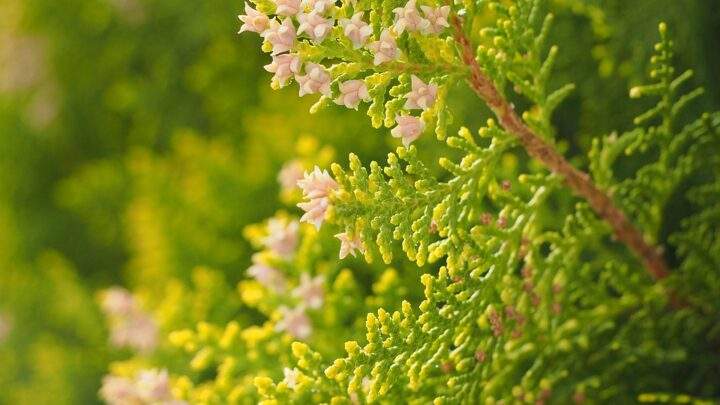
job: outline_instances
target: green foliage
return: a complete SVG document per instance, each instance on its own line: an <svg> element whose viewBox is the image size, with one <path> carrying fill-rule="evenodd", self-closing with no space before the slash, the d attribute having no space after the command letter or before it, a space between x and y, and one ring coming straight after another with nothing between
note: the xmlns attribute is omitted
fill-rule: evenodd
<svg viewBox="0 0 720 405"><path fill-rule="evenodd" d="M73 0L60 7L50 0L8 1L2 8L0 59L0 344L0 403L94 403L104 374L134 378L142 369L167 368L174 397L193 403L496 403L618 403L709 402L718 399L720 247L719 116L716 43L718 9L704 1L636 0L468 1L453 3L451 14L461 15L480 64L533 130L590 171L594 180L665 254L674 274L665 282L653 283L627 248L615 242L607 225L519 148L517 141L493 121L464 83L467 73L450 28L435 36L406 31L396 39L403 53L398 60L376 66L367 47L356 49L337 25L321 44L302 38L295 49L304 62L324 63L332 78L330 95L297 102L294 88L271 92L261 68L260 40L232 35L238 29L230 17L244 6L219 0L199 4L162 0ZM278 205L276 173L290 161L302 168L330 167L339 188L330 194L331 208L321 231L301 224L293 256L280 256L265 243L272 228L266 218L297 220L298 188L282 188ZM149 354L107 347L112 325L101 318L97 290L124 283L159 328L159 345ZM295 292L306 275L322 276L322 307L305 309L313 332L303 340L281 327L286 309L305 305ZM393 23L400 0L336 2L332 17L341 20L363 10L376 38ZM368 88L367 117L332 105L343 81L362 80ZM416 114L427 128L418 140L387 155L396 142L385 135L400 115ZM419 113L405 107L413 76L439 88L433 105ZM252 264L269 265L284 275L287 289L279 294L243 270ZM338 232L361 237L365 257L338 261ZM669 21L657 47L649 47L658 20ZM262 12L276 11L274 2L263 0L256 5ZM649 84L640 84L652 52ZM707 91L687 89L693 76ZM441 7L444 3L422 0L418 5ZM351 152L349 163L330 163ZM627 88L638 102L625 103Z"/></svg>

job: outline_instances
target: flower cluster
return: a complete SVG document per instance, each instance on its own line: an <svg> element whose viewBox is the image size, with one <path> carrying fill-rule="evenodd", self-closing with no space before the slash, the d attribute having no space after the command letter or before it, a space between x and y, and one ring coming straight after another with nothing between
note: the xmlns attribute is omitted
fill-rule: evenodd
<svg viewBox="0 0 720 405"><path fill-rule="evenodd" d="M337 184L325 169L321 171L316 165L312 172L306 172L303 179L298 181L298 186L302 189L304 199L309 201L300 203L297 205L306 212L301 218L301 221L312 224L318 229L321 227L330 206L330 193L337 188Z"/></svg>
<svg viewBox="0 0 720 405"><path fill-rule="evenodd" d="M282 296L287 292L289 282L281 268L292 259L296 251L299 239L300 225L298 221L280 217L269 218L266 227L266 236L260 239L267 251L253 255L253 264L247 271L248 275L254 278L257 282L275 295ZM291 308L286 305L282 305L277 309L281 317L276 325L276 330L286 332L299 339L307 339L312 333L311 321L306 312L307 309L318 309L322 306L324 299L324 277L320 275L312 277L307 273L301 273L298 286L291 290L289 296L295 305ZM326 182L324 186L319 186L315 191L316 198L326 198L326 192L321 189L328 187L332 184Z"/></svg>
<svg viewBox="0 0 720 405"><path fill-rule="evenodd" d="M110 320L110 343L116 347L128 347L143 353L149 353L156 348L158 341L158 327L155 321L149 314L142 310L137 302L130 292L120 287L112 287L103 292L103 297L101 305L103 310Z"/></svg>
<svg viewBox="0 0 720 405"><path fill-rule="evenodd" d="M273 73L273 86L284 87L293 79L298 83L300 96L311 94L320 94L347 108L358 109L361 102L370 102L373 98L371 89L373 72L391 70L392 64L396 65L399 73L409 64L398 45L398 41L402 35L426 36L439 36L448 26L449 6L434 7L422 6L418 9L415 0L411 0L402 7L393 9L394 21L390 27L381 27L376 23L370 24L365 19L365 10L360 9L356 2L351 3L353 12L349 13L347 5L338 8L332 0L277 0L264 8L274 11L274 16L261 12L246 3L245 14L238 16L243 23L239 32L257 32L265 41L263 48L272 55L272 62L264 67L269 72ZM413 142L426 130L425 119L409 114L413 110L427 110L433 107L439 87L435 84L427 84L416 75L412 75L412 89L405 96L404 112L395 111L392 120L396 125L391 132L392 136L400 138L405 146ZM326 67L313 58L304 57L308 47L323 47L327 41L346 47L351 61L364 66L360 71L353 74L334 72L334 67ZM337 33L332 29L337 25Z"/></svg>
<svg viewBox="0 0 720 405"><path fill-rule="evenodd" d="M187 402L175 399L171 393L169 377L167 370L156 370L143 370L133 379L109 375L103 378L100 394L104 401L111 405L143 405L147 404L160 405L186 405Z"/></svg>

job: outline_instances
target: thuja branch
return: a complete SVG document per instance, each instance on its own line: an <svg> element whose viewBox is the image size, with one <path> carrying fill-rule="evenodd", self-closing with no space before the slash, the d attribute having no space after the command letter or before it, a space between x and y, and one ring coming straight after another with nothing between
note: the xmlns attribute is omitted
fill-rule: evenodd
<svg viewBox="0 0 720 405"><path fill-rule="evenodd" d="M464 33L462 20L456 15L451 15L451 21L455 38L459 46L463 62L470 68L469 84L476 94L484 101L497 117L501 125L510 133L517 137L529 155L539 160L553 172L563 177L566 184L578 195L584 198L598 215L610 224L617 239L629 247L640 259L646 269L655 280L663 279L669 275L668 269L659 249L647 243L642 234L628 219L624 213L615 205L610 197L593 183L589 175L575 168L549 144L541 138L525 125L512 106L500 93L495 85L483 72L476 59L472 44Z"/></svg>

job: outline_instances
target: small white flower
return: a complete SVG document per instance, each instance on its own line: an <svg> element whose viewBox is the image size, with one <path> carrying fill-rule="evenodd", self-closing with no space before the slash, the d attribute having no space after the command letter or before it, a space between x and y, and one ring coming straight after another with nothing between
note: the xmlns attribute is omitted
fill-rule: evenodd
<svg viewBox="0 0 720 405"><path fill-rule="evenodd" d="M323 41L334 25L334 20L330 18L325 18L316 11L313 11L309 13L302 13L298 15L299 26L297 32L298 34L305 33L310 37L312 41L319 44Z"/></svg>
<svg viewBox="0 0 720 405"><path fill-rule="evenodd" d="M276 325L276 330L280 331L284 331L296 338L304 340L310 336L312 332L312 328L310 318L307 316L302 307L297 307L293 309L289 309L286 307L280 307L279 310L283 317Z"/></svg>
<svg viewBox="0 0 720 405"><path fill-rule="evenodd" d="M271 55L275 55L280 54L291 50L295 43L296 37L297 36L295 28L290 18L286 18L281 24L276 20L271 20L269 28L262 34L265 38L273 47Z"/></svg>
<svg viewBox="0 0 720 405"><path fill-rule="evenodd" d="M155 403L172 399L169 378L167 370L154 370L144 370L140 372L136 378L136 383L135 383L138 394L146 403Z"/></svg>
<svg viewBox="0 0 720 405"><path fill-rule="evenodd" d="M395 31L399 34L402 34L406 28L408 32L427 32L430 26L430 22L421 16L417 9L415 0L411 0L403 7L397 8L392 11L396 14L394 26Z"/></svg>
<svg viewBox="0 0 720 405"><path fill-rule="evenodd" d="M300 0L276 0L276 6L277 6L275 14L282 16L293 16L297 14L300 10Z"/></svg>
<svg viewBox="0 0 720 405"><path fill-rule="evenodd" d="M286 367L283 370L284 377L283 381L287 386L289 388L294 390L297 385L297 381L299 374L300 376L300 371L296 368L291 369Z"/></svg>
<svg viewBox="0 0 720 405"><path fill-rule="evenodd" d="M238 34L246 31L255 32L261 34L266 31L269 27L270 23L268 16L252 8L250 4L246 3L245 8L245 15L239 15L238 17L243 23Z"/></svg>
<svg viewBox="0 0 720 405"><path fill-rule="evenodd" d="M317 309L322 306L324 299L324 292L323 287L324 281L324 277L321 275L312 278L306 273L302 273L299 286L292 291L293 296L302 300L303 304L307 306L308 308Z"/></svg>
<svg viewBox="0 0 720 405"><path fill-rule="evenodd" d="M372 35L372 27L362 20L363 16L363 12L358 12L353 15L351 19L340 19L339 24L344 30L345 35L353 44L355 49L360 48L366 44L368 38Z"/></svg>
<svg viewBox="0 0 720 405"><path fill-rule="evenodd" d="M405 98L407 99L405 106L406 109L425 109L430 108L434 103L437 95L438 85L424 83L421 79L414 75L411 75L411 81L412 89L410 93L406 94Z"/></svg>
<svg viewBox="0 0 720 405"><path fill-rule="evenodd" d="M129 316L136 308L136 303L131 293L126 289L119 287L111 287L103 292L103 299L101 305L104 312L109 315L116 316Z"/></svg>
<svg viewBox="0 0 720 405"><path fill-rule="evenodd" d="M272 56L273 60L270 64L264 66L265 70L269 72L274 73L273 80L275 80L279 83L281 87L286 85L287 81L296 74L300 72L302 63L299 57L296 55L287 53L289 54L274 55Z"/></svg>
<svg viewBox="0 0 720 405"><path fill-rule="evenodd" d="M293 220L289 221L276 218L271 218L268 222L267 228L268 234L263 241L266 247L282 258L290 258L293 254L297 246L298 238L299 223Z"/></svg>
<svg viewBox="0 0 720 405"><path fill-rule="evenodd" d="M103 400L110 405L119 405L138 404L142 401L132 380L128 378L107 375L102 378L102 385L99 393Z"/></svg>
<svg viewBox="0 0 720 405"><path fill-rule="evenodd" d="M311 11L315 11L321 14L327 12L332 6L336 5L334 0L303 0L303 5L306 9Z"/></svg>
<svg viewBox="0 0 720 405"><path fill-rule="evenodd" d="M307 94L321 93L327 96L331 94L330 86L331 78L322 65L311 63L307 63L305 66L306 75L296 75L295 78L299 85L299 94L301 97Z"/></svg>
<svg viewBox="0 0 720 405"><path fill-rule="evenodd" d="M254 278L265 287L272 291L279 294L284 292L286 289L286 280L282 273L278 270L258 262L257 261L256 257L253 257L254 264L247 270L248 275Z"/></svg>
<svg viewBox="0 0 720 405"><path fill-rule="evenodd" d="M290 190L297 187L297 182L303 178L303 172L304 172L302 164L296 160L292 160L284 164L279 173L277 179L280 185L283 190Z"/></svg>
<svg viewBox="0 0 720 405"><path fill-rule="evenodd" d="M398 138L402 138L402 142L405 147L409 146L414 141L422 134L425 128L425 124L423 120L417 117L411 116L397 116L396 119L397 126L391 130L391 136Z"/></svg>
<svg viewBox="0 0 720 405"><path fill-rule="evenodd" d="M345 232L334 235L336 238L340 240L341 244L339 254L339 258L342 259L346 258L349 254L356 258L356 250L363 254L364 254L366 249L364 244L358 234L351 238L346 232Z"/></svg>
<svg viewBox="0 0 720 405"><path fill-rule="evenodd" d="M444 29L449 27L448 18L450 10L450 6L446 5L438 8L434 8L427 6L422 6L420 7L429 23L428 32L433 34L437 34L441 33Z"/></svg>
<svg viewBox="0 0 720 405"><path fill-rule="evenodd" d="M379 40L369 44L368 48L374 53L374 65L379 65L385 62L396 60L400 54L396 41L389 29L384 29L381 34Z"/></svg>
<svg viewBox="0 0 720 405"><path fill-rule="evenodd" d="M370 101L371 99L369 95L367 87L363 80L350 80L340 84L339 88L341 94L335 99L335 103L339 105L343 105L348 108L358 109L360 101Z"/></svg>

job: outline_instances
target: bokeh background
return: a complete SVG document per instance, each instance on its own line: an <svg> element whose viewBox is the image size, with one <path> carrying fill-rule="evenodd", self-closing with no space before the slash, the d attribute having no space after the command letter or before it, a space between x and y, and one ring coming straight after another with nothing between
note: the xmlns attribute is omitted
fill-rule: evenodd
<svg viewBox="0 0 720 405"><path fill-rule="evenodd" d="M314 100L298 98L295 87L273 92L269 86L270 75L261 68L270 58L260 52L257 36L236 34L243 2L223 0L0 0L0 404L85 404L98 402L97 390L110 362L123 355L108 348L106 325L97 305L96 290L110 286L161 283L169 277L181 283L197 283L197 266L214 269L228 288L242 279L252 253L242 229L274 213L280 206L276 176L282 164L311 150L344 163L350 150L366 161L381 158L398 143L384 130L372 130L365 114L334 107L312 116L307 111ZM643 80L659 20L667 21L678 46L678 69L693 68L706 93L688 114L719 109L720 99L720 0L547 0L558 18L552 41L562 44L556 82L575 82L579 88L555 117L562 148L581 166L593 136L629 129L634 115L648 105L627 102L627 89ZM481 123L486 113L478 101L460 89L453 96L457 123ZM667 216L665 234L669 233L683 214L681 206ZM230 312L212 315L223 321L234 315ZM432 139L422 139L419 144L435 148Z"/></svg>

